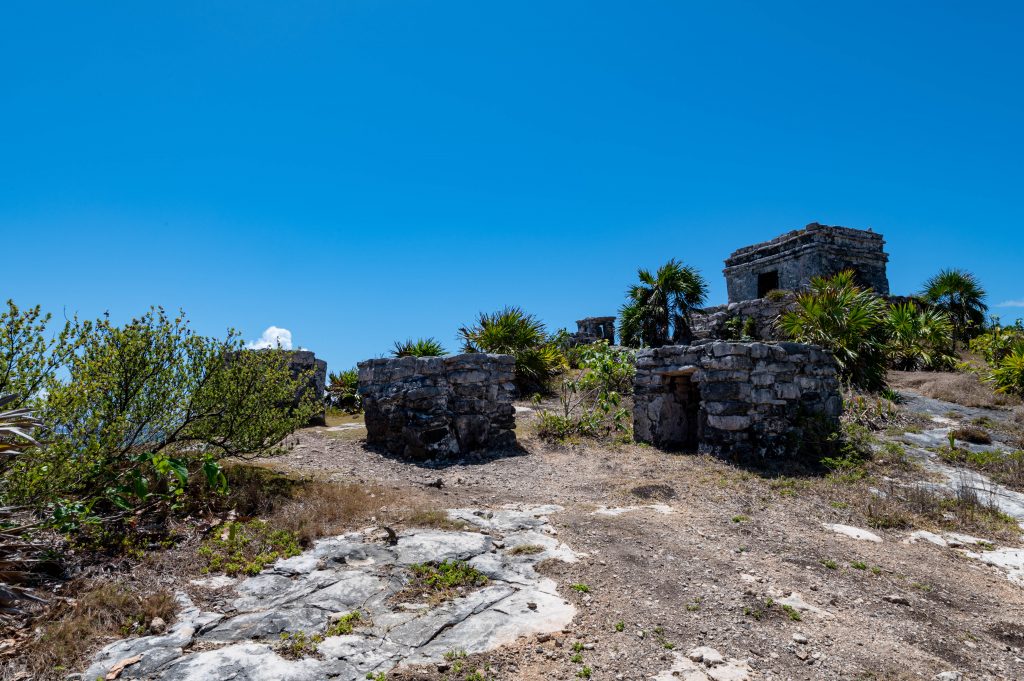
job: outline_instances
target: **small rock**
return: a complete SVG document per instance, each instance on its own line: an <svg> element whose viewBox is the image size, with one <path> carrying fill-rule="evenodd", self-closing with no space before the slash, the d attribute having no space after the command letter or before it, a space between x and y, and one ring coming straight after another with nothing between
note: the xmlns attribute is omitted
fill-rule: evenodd
<svg viewBox="0 0 1024 681"><path fill-rule="evenodd" d="M896 594L892 595L883 596L883 600L893 604L906 606L910 606L910 601L906 597L899 595Z"/></svg>
<svg viewBox="0 0 1024 681"><path fill-rule="evenodd" d="M802 633L798 632L792 635L792 640L799 644L807 644L809 641L808 637Z"/></svg>
<svg viewBox="0 0 1024 681"><path fill-rule="evenodd" d="M531 610L536 610L538 605L534 602L528 602L527 604L527 608Z"/></svg>
<svg viewBox="0 0 1024 681"><path fill-rule="evenodd" d="M809 656L807 651L801 648L796 650L795 653L796 657L801 660L807 660Z"/></svg>
<svg viewBox="0 0 1024 681"><path fill-rule="evenodd" d="M713 666L721 664L725 662L725 658L715 649L705 646L692 649L687 653L687 657L694 662L702 662L708 666Z"/></svg>
<svg viewBox="0 0 1024 681"><path fill-rule="evenodd" d="M946 671L935 675L933 678L934 681L963 681L963 674L957 671Z"/></svg>
<svg viewBox="0 0 1024 681"><path fill-rule="evenodd" d="M163 634L166 630L167 626L165 620L160 617L154 617L152 621L150 622L149 629L152 634L157 635Z"/></svg>

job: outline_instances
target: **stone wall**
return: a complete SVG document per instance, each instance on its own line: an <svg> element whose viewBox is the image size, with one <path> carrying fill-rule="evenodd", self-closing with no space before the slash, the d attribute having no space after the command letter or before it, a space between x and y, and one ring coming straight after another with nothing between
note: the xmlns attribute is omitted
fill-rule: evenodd
<svg viewBox="0 0 1024 681"><path fill-rule="evenodd" d="M887 255L884 251L883 235L870 231L811 223L803 229L789 232L772 240L736 250L726 261L724 272L727 283L729 303L761 298L768 288L795 290L806 287L812 277L830 275L845 269L854 269L859 283L872 288L881 295L888 295L889 287L886 272Z"/></svg>
<svg viewBox="0 0 1024 681"><path fill-rule="evenodd" d="M514 378L515 359L511 356L476 353L442 357L374 359L359 363L359 392L362 398L368 442L381 445L394 454L416 460L457 456L476 450L506 447L515 443Z"/></svg>
<svg viewBox="0 0 1024 681"><path fill-rule="evenodd" d="M835 363L828 353L815 346L791 343L732 342L715 341L685 346L670 346L640 351L637 356L637 370L634 385L634 433L636 440L668 449L697 451L733 459L745 459L792 454L799 439L802 416L820 416L829 427L837 427L842 407Z"/></svg>
<svg viewBox="0 0 1024 681"><path fill-rule="evenodd" d="M691 325L694 338L699 340L712 339L740 340L740 335L736 333L737 328L752 331L750 340L785 340L777 324L780 315L793 308L796 295L791 292L781 291L768 298L754 299L698 310L693 313ZM753 320L749 325L745 320Z"/></svg>

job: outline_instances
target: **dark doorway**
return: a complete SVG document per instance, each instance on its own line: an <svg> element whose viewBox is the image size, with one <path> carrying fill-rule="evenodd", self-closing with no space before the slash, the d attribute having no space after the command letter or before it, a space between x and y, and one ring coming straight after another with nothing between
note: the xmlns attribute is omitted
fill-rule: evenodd
<svg viewBox="0 0 1024 681"><path fill-rule="evenodd" d="M659 422L658 446L671 450L696 451L699 440L699 411L701 398L698 385L692 378L692 372L669 374L664 376L667 394L662 406Z"/></svg>
<svg viewBox="0 0 1024 681"><path fill-rule="evenodd" d="M758 273L758 298L763 298L768 292L779 289L779 278L778 271L773 270L768 272Z"/></svg>

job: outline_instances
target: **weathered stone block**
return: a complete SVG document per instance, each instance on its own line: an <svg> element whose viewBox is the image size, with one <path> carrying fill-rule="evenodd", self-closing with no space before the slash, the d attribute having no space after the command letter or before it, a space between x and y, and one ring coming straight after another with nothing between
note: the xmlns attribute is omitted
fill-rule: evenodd
<svg viewBox="0 0 1024 681"><path fill-rule="evenodd" d="M359 391L362 396L369 442L382 445L394 454L413 459L421 459L457 455L480 449L505 447L515 443L512 375L515 361L511 356L471 353L440 358L410 358L368 360L359 364Z"/></svg>

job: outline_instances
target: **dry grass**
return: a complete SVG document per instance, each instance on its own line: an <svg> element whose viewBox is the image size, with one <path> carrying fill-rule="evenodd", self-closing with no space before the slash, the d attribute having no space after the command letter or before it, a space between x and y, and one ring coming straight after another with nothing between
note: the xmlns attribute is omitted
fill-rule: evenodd
<svg viewBox="0 0 1024 681"><path fill-rule="evenodd" d="M24 663L34 679L41 681L63 679L78 666L84 665L86 658L98 644L110 638L117 638L144 633L154 618L160 617L169 625L173 620L178 607L173 595L165 590L140 595L120 584L109 582L87 582L77 585L76 598L67 600L51 609L37 626L38 635L23 648Z"/></svg>
<svg viewBox="0 0 1024 681"><path fill-rule="evenodd" d="M974 444L988 445L992 443L992 439L988 432L982 428L974 425L964 425L951 432L951 435L957 440Z"/></svg>
<svg viewBox="0 0 1024 681"><path fill-rule="evenodd" d="M971 488L960 487L955 495L946 495L919 485L901 486L890 484L884 491L884 496L877 496L866 491L868 496L864 503L864 514L870 527L882 529L934 529L981 534L988 537L1011 540L1019 536L1019 527L1016 522Z"/></svg>
<svg viewBox="0 0 1024 681"><path fill-rule="evenodd" d="M314 481L302 483L296 487L290 499L281 503L267 518L268 523L277 529L292 531L303 545L308 545L318 538L340 534L357 526L379 518L382 510L388 503L389 496L383 487L355 484Z"/></svg>
<svg viewBox="0 0 1024 681"><path fill-rule="evenodd" d="M449 517L446 511L435 509L423 509L421 508L413 511L405 521L405 524L411 527L426 527L451 531L470 531L474 529L470 524L460 520L454 520Z"/></svg>
<svg viewBox="0 0 1024 681"><path fill-rule="evenodd" d="M969 407L992 407L1021 405L1021 399L1011 395L995 392L991 385L982 381L977 374L969 372L914 372L890 371L888 378L890 386L895 389L910 389L929 397Z"/></svg>

